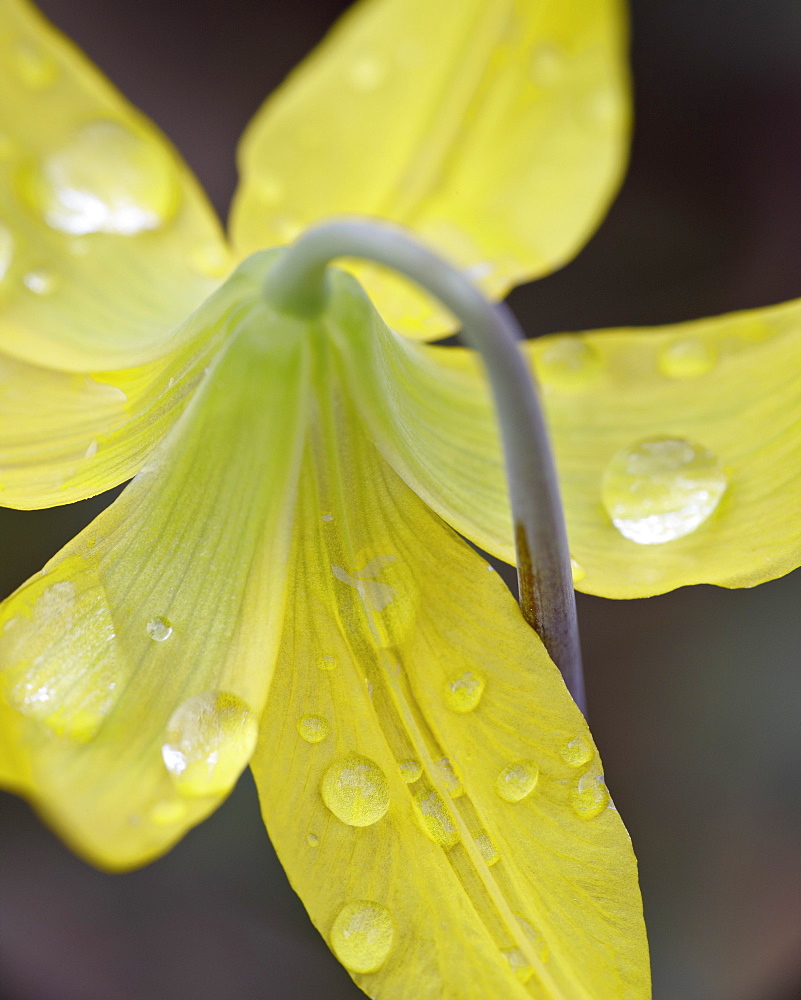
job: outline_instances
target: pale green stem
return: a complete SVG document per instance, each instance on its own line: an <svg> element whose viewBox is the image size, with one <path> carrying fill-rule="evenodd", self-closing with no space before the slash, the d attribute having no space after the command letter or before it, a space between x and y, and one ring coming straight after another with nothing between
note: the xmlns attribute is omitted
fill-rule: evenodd
<svg viewBox="0 0 801 1000"><path fill-rule="evenodd" d="M517 344L524 337L511 311L504 304L491 304L463 273L395 227L370 221L342 220L320 225L305 232L279 259L265 279L264 295L276 309L311 318L324 310L327 296L326 268L338 257L361 258L384 265L408 277L439 300L463 324L462 337L481 355L493 393L502 436L514 528L521 609L527 621L537 631L578 706L585 712L584 685L570 555L555 466L544 419L532 375Z"/></svg>

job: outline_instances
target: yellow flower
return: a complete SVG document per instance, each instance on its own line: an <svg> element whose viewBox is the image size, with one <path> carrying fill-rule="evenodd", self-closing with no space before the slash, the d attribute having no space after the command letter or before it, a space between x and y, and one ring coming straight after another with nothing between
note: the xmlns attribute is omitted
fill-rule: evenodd
<svg viewBox="0 0 801 1000"><path fill-rule="evenodd" d="M23 0L0 1L0 500L21 509L68 503L137 476L115 503L0 608L0 779L28 796L74 846L101 866L123 869L160 854L218 805L251 762L271 837L310 914L344 965L370 995L432 997L646 997L647 957L633 856L605 786L593 740L552 664L499 580L445 522L507 560L514 545L497 436L483 377L470 352L425 346L391 332L349 278L338 276L326 314L309 323L276 314L260 294L269 252L324 215L358 212L402 222L465 269L494 296L567 260L590 234L622 170L628 116L620 13L614 0L527 2L376 0L359 7L257 116L245 137L229 248L193 180L172 149ZM614 597L655 593L686 582L757 583L797 564L801 525L790 498L799 481L798 305L683 330L547 339L530 346L552 422L580 587ZM354 268L389 325L420 338L443 332L445 318L402 282L364 266ZM659 495L642 498L637 476L654 482ZM770 438L742 426L749 412Z"/></svg>

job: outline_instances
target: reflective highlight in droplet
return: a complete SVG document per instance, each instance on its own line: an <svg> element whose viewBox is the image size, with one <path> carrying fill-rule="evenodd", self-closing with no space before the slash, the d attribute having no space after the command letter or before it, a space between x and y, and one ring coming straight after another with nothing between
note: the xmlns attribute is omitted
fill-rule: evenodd
<svg viewBox="0 0 801 1000"><path fill-rule="evenodd" d="M502 949L502 953L515 977L522 983L527 983L534 974L534 970L520 949Z"/></svg>
<svg viewBox="0 0 801 1000"><path fill-rule="evenodd" d="M299 718L296 725L299 734L306 741L313 744L319 743L326 739L330 731L330 723L326 718L318 715L307 715Z"/></svg>
<svg viewBox="0 0 801 1000"><path fill-rule="evenodd" d="M539 767L534 761L522 759L509 764L501 771L496 780L496 790L500 797L509 802L519 802L530 794L537 785L539 774Z"/></svg>
<svg viewBox="0 0 801 1000"><path fill-rule="evenodd" d="M164 764L177 788L184 795L201 796L222 794L229 791L250 759L256 744L258 729L256 720L244 702L234 694L223 692L209 692L191 697L176 709L167 724L162 752Z"/></svg>
<svg viewBox="0 0 801 1000"><path fill-rule="evenodd" d="M409 759L399 763L398 768L402 778L407 784L415 783L421 777L423 769L419 761L413 759Z"/></svg>
<svg viewBox="0 0 801 1000"><path fill-rule="evenodd" d="M500 860L500 853L495 845L487 833L482 830L475 838L475 842L483 859L488 866L492 866Z"/></svg>
<svg viewBox="0 0 801 1000"><path fill-rule="evenodd" d="M560 754L563 760L572 767L579 767L588 763L593 758L593 751L589 744L581 737L576 737L563 745L560 749Z"/></svg>
<svg viewBox="0 0 801 1000"><path fill-rule="evenodd" d="M381 819L387 812L390 800L389 787L385 774L377 764L368 758L355 754L351 754L334 762L326 771L321 782L321 793L324 803L335 816L346 824L357 827L369 826Z"/></svg>
<svg viewBox="0 0 801 1000"><path fill-rule="evenodd" d="M577 782L571 793L571 805L575 813L582 819L589 820L597 816L605 810L610 802L610 797L602 775L584 774Z"/></svg>
<svg viewBox="0 0 801 1000"><path fill-rule="evenodd" d="M601 486L602 502L614 525L625 538L642 545L663 544L691 533L707 520L717 507L727 487L727 478L719 459L708 449L682 439L660 438L642 441L617 453L610 461L604 473Z"/></svg>
<svg viewBox="0 0 801 1000"><path fill-rule="evenodd" d="M447 682L445 688L445 702L452 711L459 713L469 713L477 707L482 697L486 684L485 678L476 671L465 671Z"/></svg>
<svg viewBox="0 0 801 1000"><path fill-rule="evenodd" d="M381 903L365 900L358 900L346 904L337 915L332 926L329 939L332 950L339 960L351 973L364 974L378 971L386 960L392 948L394 936L394 927L390 913Z"/></svg>
<svg viewBox="0 0 801 1000"><path fill-rule="evenodd" d="M11 231L0 223L0 282L5 277L12 263L14 255L14 240Z"/></svg>
<svg viewBox="0 0 801 1000"><path fill-rule="evenodd" d="M173 627L166 618L160 617L154 617L147 622L146 627L146 632L150 639L157 642L164 642L172 636L173 632Z"/></svg>
<svg viewBox="0 0 801 1000"><path fill-rule="evenodd" d="M42 267L30 271L25 274L22 279L23 283L28 290L37 295L44 297L51 295L58 289L60 282L58 275L54 271L49 268Z"/></svg>
<svg viewBox="0 0 801 1000"><path fill-rule="evenodd" d="M460 840L460 836L452 815L441 796L428 785L415 789L413 799L418 819L423 830L433 841L443 848L448 849L456 845Z"/></svg>
<svg viewBox="0 0 801 1000"><path fill-rule="evenodd" d="M168 152L151 139L113 120L100 120L83 125L64 146L48 155L31 181L32 196L49 226L64 232L76 235L104 232L129 236L160 228L174 215L179 201L179 189L174 165Z"/></svg>
<svg viewBox="0 0 801 1000"><path fill-rule="evenodd" d="M682 337L670 341L659 354L658 363L661 372L671 378L683 379L699 377L709 372L714 367L716 359L714 348L710 342L697 337Z"/></svg>
<svg viewBox="0 0 801 1000"><path fill-rule="evenodd" d="M578 583L586 577L586 571L576 560L571 557L571 565L572 579L574 583Z"/></svg>

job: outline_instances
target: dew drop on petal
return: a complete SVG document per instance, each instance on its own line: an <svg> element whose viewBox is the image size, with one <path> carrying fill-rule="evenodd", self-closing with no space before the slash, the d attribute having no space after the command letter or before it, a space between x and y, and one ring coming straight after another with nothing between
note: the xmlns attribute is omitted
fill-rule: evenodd
<svg viewBox="0 0 801 1000"><path fill-rule="evenodd" d="M54 59L36 44L26 41L20 41L15 47L13 53L12 64L19 80L27 87L32 90L44 90L54 82L58 74L58 67Z"/></svg>
<svg viewBox="0 0 801 1000"><path fill-rule="evenodd" d="M450 812L442 797L428 785L415 789L413 799L418 819L423 830L433 841L443 848L448 849L456 845L460 840L460 835Z"/></svg>
<svg viewBox="0 0 801 1000"><path fill-rule="evenodd" d="M582 819L589 820L597 816L606 809L610 802L610 797L602 775L588 773L579 778L571 793L571 805L575 814Z"/></svg>
<svg viewBox="0 0 801 1000"><path fill-rule="evenodd" d="M307 844L311 847L316 848L319 844L319 836L313 832L309 832L306 838Z"/></svg>
<svg viewBox="0 0 801 1000"><path fill-rule="evenodd" d="M365 974L376 972L385 962L392 948L394 935L393 921L387 908L376 902L365 900L358 900L346 904L337 915L332 926L329 939L332 950L342 964L352 973Z"/></svg>
<svg viewBox="0 0 801 1000"><path fill-rule="evenodd" d="M475 842L483 859L489 867L495 864L500 860L500 853L495 845L489 836L484 830L475 836Z"/></svg>
<svg viewBox="0 0 801 1000"><path fill-rule="evenodd" d="M537 785L539 774L539 766L532 760L519 760L504 767L496 779L495 787L497 792L502 799L509 802L519 802L530 794Z"/></svg>
<svg viewBox="0 0 801 1000"><path fill-rule="evenodd" d="M169 153L154 141L113 120L98 120L81 126L65 145L46 156L31 181L33 197L47 223L53 228L75 235L104 232L129 236L161 228L176 212L180 194L175 167Z"/></svg>
<svg viewBox="0 0 801 1000"><path fill-rule="evenodd" d="M502 953L515 977L522 983L527 983L534 974L534 970L520 949L502 949Z"/></svg>
<svg viewBox="0 0 801 1000"><path fill-rule="evenodd" d="M324 803L334 815L344 823L357 827L369 826L381 819L387 812L390 800L389 787L385 774L377 764L368 758L355 754L351 754L336 761L328 768L323 776L320 789Z"/></svg>
<svg viewBox="0 0 801 1000"><path fill-rule="evenodd" d="M348 80L354 89L365 92L371 92L379 88L385 80L387 73L385 64L379 58L366 54L357 58L351 65L348 72Z"/></svg>
<svg viewBox="0 0 801 1000"><path fill-rule="evenodd" d="M591 760L594 754L592 749L588 743L581 737L576 737L563 745L560 749L560 754L563 760L572 767L578 767L583 766Z"/></svg>
<svg viewBox="0 0 801 1000"><path fill-rule="evenodd" d="M575 559L571 557L571 565L572 579L575 584L583 580L586 576L586 570Z"/></svg>
<svg viewBox="0 0 801 1000"><path fill-rule="evenodd" d="M150 639L157 642L164 642L172 636L173 632L173 627L166 618L158 616L151 619L147 622L146 631Z"/></svg>
<svg viewBox="0 0 801 1000"><path fill-rule="evenodd" d="M596 348L578 335L561 335L543 344L536 354L536 374L546 387L569 392L582 390L595 380L602 369L602 360Z"/></svg>
<svg viewBox="0 0 801 1000"><path fill-rule="evenodd" d="M23 283L28 290L39 296L46 297L53 294L57 290L60 285L59 275L50 268L42 267L30 271L25 274L22 279Z"/></svg>
<svg viewBox="0 0 801 1000"><path fill-rule="evenodd" d="M305 741L313 744L321 742L326 739L330 731L330 723L326 718L318 715L306 715L298 719L296 726L299 734Z"/></svg>
<svg viewBox="0 0 801 1000"><path fill-rule="evenodd" d="M551 43L544 42L536 45L532 48L530 59L530 75L533 82L539 87L549 87L556 83L564 73L565 67L565 59L559 49Z"/></svg>
<svg viewBox="0 0 801 1000"><path fill-rule="evenodd" d="M177 789L184 795L201 796L223 794L230 790L249 761L255 747L258 731L257 721L243 701L235 695L227 692L209 692L191 697L177 708L167 724L162 751L163 761Z"/></svg>
<svg viewBox="0 0 801 1000"><path fill-rule="evenodd" d="M682 379L699 377L707 373L714 367L716 359L714 348L709 342L697 337L684 337L672 340L663 349L659 355L658 360L659 369L665 375L671 378Z"/></svg>
<svg viewBox="0 0 801 1000"><path fill-rule="evenodd" d="M336 657L330 654L327 654L320 657L317 661L317 665L319 669L328 672L334 670L337 665Z"/></svg>
<svg viewBox="0 0 801 1000"><path fill-rule="evenodd" d="M419 761L412 759L408 759L399 763L398 768L402 778L405 783L410 784L416 782L421 777L423 769Z"/></svg>
<svg viewBox="0 0 801 1000"><path fill-rule="evenodd" d="M0 223L0 282L4 279L12 263L14 255L14 240L11 231Z"/></svg>
<svg viewBox="0 0 801 1000"><path fill-rule="evenodd" d="M694 531L709 518L716 508L727 487L727 478L719 459L708 449L681 439L659 438L642 441L615 454L604 471L601 487L602 502L614 525L625 538L642 545L660 544L680 538Z"/></svg>
<svg viewBox="0 0 801 1000"><path fill-rule="evenodd" d="M458 798L465 794L464 788L453 767L452 763L449 758L445 757L433 763L435 774L444 785L449 795L453 798Z"/></svg>
<svg viewBox="0 0 801 1000"><path fill-rule="evenodd" d="M445 700L448 707L453 711L459 713L468 713L472 711L478 706L484 691L486 683L485 678L476 671L466 671L448 680L445 687Z"/></svg>

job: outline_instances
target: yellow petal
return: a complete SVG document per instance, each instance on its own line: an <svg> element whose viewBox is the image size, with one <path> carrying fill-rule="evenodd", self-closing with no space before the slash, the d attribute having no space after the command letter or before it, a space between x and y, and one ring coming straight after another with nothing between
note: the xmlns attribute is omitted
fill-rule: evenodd
<svg viewBox="0 0 801 1000"><path fill-rule="evenodd" d="M370 996L434 1000L646 998L649 994L647 954L634 858L624 826L610 802L593 742L560 677L498 576L407 488L369 443L341 397L322 389L319 418L306 454L293 547L287 624L252 766L260 792L264 819L282 862L320 932L361 988Z"/></svg>
<svg viewBox="0 0 801 1000"><path fill-rule="evenodd" d="M102 75L25 0L0 0L0 350L30 362L73 371L128 368L159 356L172 328L208 295L227 268L227 253L218 222L189 170L159 132L112 88Z"/></svg>
<svg viewBox="0 0 801 1000"><path fill-rule="evenodd" d="M644 597L690 584L709 583L731 587L752 586L788 573L801 562L801 301L662 328L546 337L524 345L541 385L559 471L577 589L612 598ZM370 332L343 313L338 321L343 330L361 331L360 351L343 354L349 385L390 462L423 498L451 524L483 548L512 563L514 546L500 446L489 391L478 359L470 351L413 344L392 334L375 318ZM352 300L351 312L366 309Z"/></svg>
<svg viewBox="0 0 801 1000"><path fill-rule="evenodd" d="M156 360L127 370L85 373L61 372L0 355L0 505L28 509L67 504L101 492L131 478L140 469L145 458L180 415L220 342L235 329L244 307L257 295L263 269L264 254L243 263L232 277L176 330L169 352Z"/></svg>
<svg viewBox="0 0 801 1000"><path fill-rule="evenodd" d="M623 11L617 0L437 0L368 0L357 6L258 113L245 135L239 156L242 179L230 225L235 246L243 253L290 240L306 225L333 214L358 213L399 221L469 272L492 297L502 297L513 285L551 271L572 257L595 228L620 178L625 159L629 118ZM447 329L450 321L401 280L360 267L358 271L386 321L404 332L432 337Z"/></svg>
<svg viewBox="0 0 801 1000"><path fill-rule="evenodd" d="M0 722L14 714L15 742L0 769L15 784L24 783L33 802L75 848L103 867L126 868L158 855L219 804L249 760L272 671L283 612L286 555L301 436L305 347L292 324L272 322L256 309L250 321L216 364L173 431L121 497L0 608Z"/></svg>

